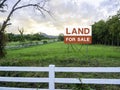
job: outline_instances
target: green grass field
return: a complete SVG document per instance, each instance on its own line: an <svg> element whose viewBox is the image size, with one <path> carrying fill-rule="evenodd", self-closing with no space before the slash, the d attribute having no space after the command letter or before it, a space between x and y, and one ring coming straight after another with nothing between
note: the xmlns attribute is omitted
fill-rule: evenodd
<svg viewBox="0 0 120 90"><path fill-rule="evenodd" d="M53 43L37 46L33 46L28 48L24 48L15 50L7 50L7 55L3 60L3 61L8 62L15 63L15 65L19 62L30 62L30 63L26 65L38 66L45 66L51 64L53 64L61 66L95 66L120 66L120 47L111 46L97 45L75 45L75 44L71 46L72 45L65 44L62 42L55 42L57 43ZM83 63L83 64L81 63L82 61ZM2 59L1 62L2 64ZM25 65L24 63L22 64ZM65 65L64 64L65 61ZM32 62L34 63L31 63ZM39 62L41 63L38 63Z"/></svg>
<svg viewBox="0 0 120 90"><path fill-rule="evenodd" d="M71 46L72 45L65 44L62 42L54 42L56 43L51 43L37 46L27 47L29 48L13 49L8 49L7 52L7 56L4 58L0 60L0 65L3 66L47 66L50 64L54 64L57 66L69 66L80 67L84 66L91 67L91 66L95 67L106 66L115 67L120 66L120 47L111 46L97 45L77 45L75 44ZM108 74L98 73L100 74L94 73L87 74L83 73L84 74L76 73L58 73L57 72L56 77L74 77L79 78L77 77L94 78L120 78L120 75L118 74ZM120 86L110 85L71 85L62 85L63 88L73 88L73 90L90 90L89 88L93 88L92 90L119 90ZM47 76L46 74L42 73L34 73L36 74L30 73L27 74L23 73L16 73L12 74L8 72L9 73L5 73L6 76L10 75L13 76L38 76ZM4 85L11 86L17 85L19 86L28 87L31 85L25 84L20 84L16 83L12 84L12 85L8 83ZM32 87L46 87L46 85L35 84L34 83ZM56 87L61 87L61 85L56 85ZM82 89L81 88L81 87L85 87ZM87 88L85 88L86 86Z"/></svg>

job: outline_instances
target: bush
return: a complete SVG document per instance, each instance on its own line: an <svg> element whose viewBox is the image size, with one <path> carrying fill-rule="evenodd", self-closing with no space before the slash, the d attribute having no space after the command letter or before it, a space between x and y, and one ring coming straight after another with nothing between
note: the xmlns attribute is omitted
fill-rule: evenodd
<svg viewBox="0 0 120 90"><path fill-rule="evenodd" d="M43 41L43 44L47 44L48 42L47 41Z"/></svg>

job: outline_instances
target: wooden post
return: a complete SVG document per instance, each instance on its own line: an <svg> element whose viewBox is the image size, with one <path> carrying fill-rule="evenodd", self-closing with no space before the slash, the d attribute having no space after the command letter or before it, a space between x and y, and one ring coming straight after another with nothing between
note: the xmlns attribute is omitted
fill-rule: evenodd
<svg viewBox="0 0 120 90"><path fill-rule="evenodd" d="M55 65L49 65L49 90L55 90L55 85L54 81L55 77L55 72L54 71Z"/></svg>

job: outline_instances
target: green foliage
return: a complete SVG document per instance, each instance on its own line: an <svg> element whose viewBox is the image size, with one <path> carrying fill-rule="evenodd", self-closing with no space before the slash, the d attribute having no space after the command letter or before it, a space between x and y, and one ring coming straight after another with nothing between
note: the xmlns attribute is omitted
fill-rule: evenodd
<svg viewBox="0 0 120 90"><path fill-rule="evenodd" d="M9 33L7 34L8 36L9 42L10 42L14 41L12 42L19 41L26 41L24 40L31 41L35 41L35 40L39 41L43 39L44 39L48 38L38 33L32 35L32 34L23 35L17 34Z"/></svg>
<svg viewBox="0 0 120 90"><path fill-rule="evenodd" d="M64 41L64 36L61 32L61 34L59 34L58 39L60 41Z"/></svg>
<svg viewBox="0 0 120 90"><path fill-rule="evenodd" d="M44 39L43 44L47 44L47 40L46 42Z"/></svg>
<svg viewBox="0 0 120 90"><path fill-rule="evenodd" d="M93 31L93 44L100 44L111 45L115 45L119 46L120 44L120 21L119 12L118 14L111 17L109 17L109 19L107 21L101 20L97 22L92 25Z"/></svg>

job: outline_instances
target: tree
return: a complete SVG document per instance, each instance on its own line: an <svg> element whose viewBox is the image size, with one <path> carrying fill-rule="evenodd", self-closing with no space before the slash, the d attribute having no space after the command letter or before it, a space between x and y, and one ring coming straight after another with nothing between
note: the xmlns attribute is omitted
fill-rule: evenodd
<svg viewBox="0 0 120 90"><path fill-rule="evenodd" d="M111 44L114 45L118 45L119 46L120 41L119 43L120 33L120 28L119 24L120 26L120 21L118 15L119 14L113 16L106 22L107 24L107 28L108 26L110 36L108 37L111 37Z"/></svg>
<svg viewBox="0 0 120 90"><path fill-rule="evenodd" d="M116 22L118 27L117 28L117 33L116 31L117 35L117 46L119 46L120 44L120 8L119 11L117 13L117 22Z"/></svg>
<svg viewBox="0 0 120 90"><path fill-rule="evenodd" d="M7 6L6 1L8 0L0 0L0 12L5 12L4 7Z"/></svg>
<svg viewBox="0 0 120 90"><path fill-rule="evenodd" d="M1 32L0 30L0 57L4 57L6 53L5 49L6 41L7 41L6 37L5 32ZM1 29L1 25L0 27Z"/></svg>
<svg viewBox="0 0 120 90"><path fill-rule="evenodd" d="M50 10L49 12L46 8L45 10L45 5L48 0L41 0L43 1L40 0L40 2L34 4L32 3L20 6L19 3L23 0L17 0L17 1L13 6L11 9L11 10L8 15L6 19L2 24L0 30L0 57L4 57L6 53L5 52L6 39L5 38L5 30L8 25L10 25L12 24L8 22L10 21L12 15L14 15L12 14L16 12L14 11L16 11L23 8L29 7L33 7L39 11L40 11L40 14L41 12L44 16L44 12L48 12L46 13L50 14ZM4 3L8 0L0 0L0 8L2 8L3 9L7 4Z"/></svg>
<svg viewBox="0 0 120 90"><path fill-rule="evenodd" d="M58 37L59 42L60 41L64 41L64 34L62 33L60 33Z"/></svg>
<svg viewBox="0 0 120 90"><path fill-rule="evenodd" d="M32 40L38 40L39 41L43 39L45 37L39 33L36 33L32 35Z"/></svg>
<svg viewBox="0 0 120 90"><path fill-rule="evenodd" d="M93 33L92 31L93 35L93 44L104 44L115 45L119 46L120 44L120 13L119 11L116 15L112 16L109 17L107 21L105 21L101 20L97 22L92 25Z"/></svg>
<svg viewBox="0 0 120 90"><path fill-rule="evenodd" d="M23 33L24 33L24 29L23 28L21 29L18 28L18 30L20 34L21 38L20 41L23 42L25 41Z"/></svg>
<svg viewBox="0 0 120 90"><path fill-rule="evenodd" d="M12 33L7 33L8 41L10 42L14 41L14 34Z"/></svg>
<svg viewBox="0 0 120 90"><path fill-rule="evenodd" d="M93 43L95 43L104 44L104 43L106 39L106 32L107 34L106 29L106 25L105 27L106 24L104 20L101 20L97 22L92 26L93 28Z"/></svg>

